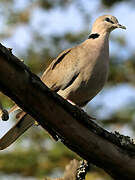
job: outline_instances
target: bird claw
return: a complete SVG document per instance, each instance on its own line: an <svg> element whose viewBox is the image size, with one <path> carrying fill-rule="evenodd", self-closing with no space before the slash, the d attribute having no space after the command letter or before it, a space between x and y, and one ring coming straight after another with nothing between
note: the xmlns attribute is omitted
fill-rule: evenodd
<svg viewBox="0 0 135 180"><path fill-rule="evenodd" d="M73 102L71 100L67 99L68 102L74 106L75 106L81 110L82 110L80 107ZM90 119L95 120L97 119L89 115Z"/></svg>
<svg viewBox="0 0 135 180"><path fill-rule="evenodd" d="M39 124L36 120L34 123L34 126L39 126Z"/></svg>

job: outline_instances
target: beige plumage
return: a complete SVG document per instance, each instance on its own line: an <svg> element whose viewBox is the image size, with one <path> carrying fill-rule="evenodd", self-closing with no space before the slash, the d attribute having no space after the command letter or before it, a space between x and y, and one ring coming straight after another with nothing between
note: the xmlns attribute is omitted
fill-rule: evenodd
<svg viewBox="0 0 135 180"><path fill-rule="evenodd" d="M75 47L66 50L61 53L50 65L44 73L41 79L47 86L60 95L64 98L69 100L73 102L79 106L83 106L87 104L92 98L96 96L98 92L102 89L107 79L109 66L109 35L112 30L119 28L125 29L125 26L120 25L115 17L110 15L105 15L98 18L93 25L91 33L88 39L81 44ZM10 145L14 141L35 122L34 119L30 118L26 121L27 115L21 120L25 113L23 112L19 114L19 118L21 121L17 122L13 128L0 140L0 149L3 149ZM17 109L17 104L9 111L11 112Z"/></svg>

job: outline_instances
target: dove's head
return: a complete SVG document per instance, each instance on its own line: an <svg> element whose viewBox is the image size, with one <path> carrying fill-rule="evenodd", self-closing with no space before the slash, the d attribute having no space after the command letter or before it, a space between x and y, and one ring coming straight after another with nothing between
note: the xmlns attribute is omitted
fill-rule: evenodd
<svg viewBox="0 0 135 180"><path fill-rule="evenodd" d="M115 17L111 15L105 15L103 16L99 16L101 17L97 18L93 25L92 30L92 32L100 34L103 33L109 32L109 33L113 30L117 28L127 29L126 28L126 27L120 24L119 23L116 17Z"/></svg>

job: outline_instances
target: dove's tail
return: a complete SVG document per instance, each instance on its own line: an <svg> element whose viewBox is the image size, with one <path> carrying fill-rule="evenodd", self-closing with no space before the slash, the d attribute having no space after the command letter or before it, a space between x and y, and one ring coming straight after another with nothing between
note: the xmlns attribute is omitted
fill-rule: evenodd
<svg viewBox="0 0 135 180"><path fill-rule="evenodd" d="M23 111L20 117L18 122L0 139L0 150L2 150L6 148L10 145L29 128L35 123L35 120L29 115L24 112Z"/></svg>

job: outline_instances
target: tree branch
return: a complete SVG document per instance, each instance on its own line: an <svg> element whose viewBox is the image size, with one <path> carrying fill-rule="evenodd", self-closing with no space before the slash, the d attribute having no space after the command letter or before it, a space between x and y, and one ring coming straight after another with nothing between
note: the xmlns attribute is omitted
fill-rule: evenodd
<svg viewBox="0 0 135 180"><path fill-rule="evenodd" d="M72 105L65 100L54 92L47 88L39 78L31 72L27 66L21 62L18 58L13 55L11 51L0 44L0 90L9 97L13 100L25 111L29 113L32 117L36 119L43 128L48 130L50 134L55 132L60 140L69 148L88 161L102 168L111 175L114 179L119 180L135 180L135 146L129 137L123 136L118 133L113 134L108 132L100 127L92 121L91 121L89 116L83 111Z"/></svg>

